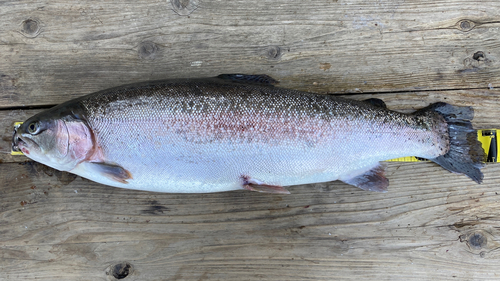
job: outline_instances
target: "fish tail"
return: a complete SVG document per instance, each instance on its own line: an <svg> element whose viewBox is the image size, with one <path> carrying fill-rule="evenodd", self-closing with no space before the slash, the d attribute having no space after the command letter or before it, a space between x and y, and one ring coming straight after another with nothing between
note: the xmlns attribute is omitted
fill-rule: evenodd
<svg viewBox="0 0 500 281"><path fill-rule="evenodd" d="M435 112L444 117L447 123L450 145L449 151L445 154L430 160L438 164L449 171L466 175L476 182L481 183L483 179L483 175L480 169L484 166L484 162L486 158L485 152L477 138L477 131L472 128L471 120L473 119L474 111L472 107L465 107L455 106L442 102L438 102L418 111L417 114L431 111Z"/></svg>

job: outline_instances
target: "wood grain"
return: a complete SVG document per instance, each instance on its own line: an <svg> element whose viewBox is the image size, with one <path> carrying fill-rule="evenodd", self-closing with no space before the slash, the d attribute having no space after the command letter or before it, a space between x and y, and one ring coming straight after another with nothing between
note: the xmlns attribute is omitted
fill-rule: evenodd
<svg viewBox="0 0 500 281"><path fill-rule="evenodd" d="M21 280L115 280L110 271L115 265L130 264L130 271L125 280L310 280L319 280L373 278L380 280L433 280L458 278L455 280L492 280L499 277L496 269L500 258L497 250L500 244L499 220L500 165L487 165L484 184L478 185L462 176L435 169L433 163L392 163L389 168L390 192L383 194L366 192L338 182L292 187L290 196L268 195L243 191L212 194L166 194L134 191L103 186L32 162L0 164L0 178L5 183L0 201L0 263L2 267L0 278Z"/></svg>
<svg viewBox="0 0 500 281"><path fill-rule="evenodd" d="M500 165L490 163L484 168L485 182L479 186L464 176L452 174L432 163L388 163L389 192L384 194L366 192L338 182L291 187L289 196L269 195L243 191L211 194L161 194L108 187L29 161L25 156L9 156L13 122L22 121L44 109L72 98L115 86L142 81L184 77L206 77L226 73L267 74L279 80L282 87L328 94L339 94L355 99L382 98L391 109L408 112L438 101L475 107L475 128L498 128L500 73L500 2L491 0L418 1L414 0L370 1L363 0L275 1L148 0L58 1L0 0L0 211L0 280L7 280L424 280L499 280L498 271L500 239Z"/></svg>
<svg viewBox="0 0 500 281"><path fill-rule="evenodd" d="M139 81L181 77L204 77L224 73L265 73L279 79L285 87L332 93L448 89L474 89L500 85L498 65L500 56L500 2L457 0L441 2L400 0L377 2L360 0L316 1L193 1L191 13L175 11L174 7L190 1L127 1L109 0L97 2L89 1L53 1L41 4L33 0L3 1L3 7L0 11L0 52L2 60L0 64L0 107L57 104L68 98L75 97L105 88Z"/></svg>

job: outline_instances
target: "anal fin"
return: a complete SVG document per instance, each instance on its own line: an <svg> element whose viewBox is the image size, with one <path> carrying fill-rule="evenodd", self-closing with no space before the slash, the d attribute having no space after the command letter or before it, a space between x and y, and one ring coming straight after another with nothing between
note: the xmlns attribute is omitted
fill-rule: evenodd
<svg viewBox="0 0 500 281"><path fill-rule="evenodd" d="M247 190L260 192L264 193L285 194L290 194L290 192L285 188L281 186L275 185L270 185L266 184L263 182L244 176L242 176L243 184L243 188Z"/></svg>
<svg viewBox="0 0 500 281"><path fill-rule="evenodd" d="M385 166L380 164L368 171L360 175L347 179L342 179L342 181L346 183L357 187L364 190L378 192L387 192L389 183L389 180L385 176Z"/></svg>

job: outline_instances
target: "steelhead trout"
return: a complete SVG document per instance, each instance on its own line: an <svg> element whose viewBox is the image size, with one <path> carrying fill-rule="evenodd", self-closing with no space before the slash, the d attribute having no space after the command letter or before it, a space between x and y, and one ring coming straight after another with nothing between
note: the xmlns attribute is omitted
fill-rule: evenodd
<svg viewBox="0 0 500 281"><path fill-rule="evenodd" d="M102 91L66 102L30 118L14 130L13 149L22 151L29 158L59 170L70 172L100 183L116 187L161 192L196 193L216 192L242 189L275 193L288 193L285 186L340 180L365 190L386 191L389 184L380 161L412 155L433 161L452 172L464 174L480 184L483 177L481 169L485 154L469 121L473 118L473 109L442 103L433 104L412 114L405 114L389 110L378 100L358 101L274 87L274 80L268 76L234 74L202 79L167 80L125 86Z"/></svg>

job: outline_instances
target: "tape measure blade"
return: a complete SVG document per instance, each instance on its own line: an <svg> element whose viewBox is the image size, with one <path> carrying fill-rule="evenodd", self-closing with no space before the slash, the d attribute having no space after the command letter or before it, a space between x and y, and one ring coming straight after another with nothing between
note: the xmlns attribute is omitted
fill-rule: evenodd
<svg viewBox="0 0 500 281"><path fill-rule="evenodd" d="M11 147L11 155L25 155L20 151L13 151ZM14 128L16 128L22 124L24 123L22 122L21 122L17 121L19 122L14 122Z"/></svg>

